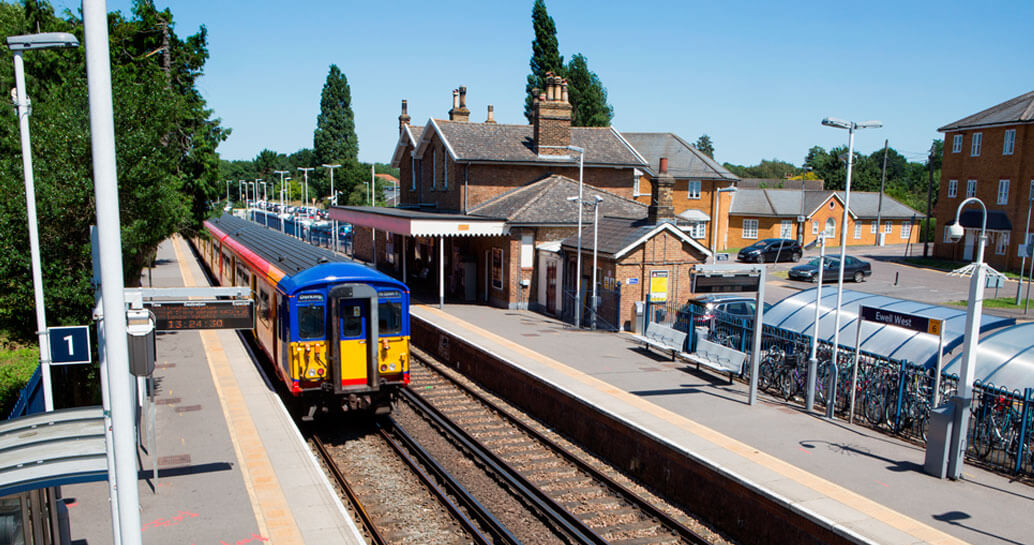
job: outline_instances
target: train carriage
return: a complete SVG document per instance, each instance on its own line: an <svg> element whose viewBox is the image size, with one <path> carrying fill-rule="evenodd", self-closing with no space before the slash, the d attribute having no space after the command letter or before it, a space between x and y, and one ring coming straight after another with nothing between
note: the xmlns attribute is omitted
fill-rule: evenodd
<svg viewBox="0 0 1034 545"><path fill-rule="evenodd" d="M395 392L409 383L409 290L403 283L369 267L259 225L230 215L204 222L204 232L196 238L196 246L213 276L220 284L250 287L255 298L257 319L254 333L258 343L272 361L278 377L311 418L317 411L338 407L346 410L371 409L379 413L388 412Z"/></svg>

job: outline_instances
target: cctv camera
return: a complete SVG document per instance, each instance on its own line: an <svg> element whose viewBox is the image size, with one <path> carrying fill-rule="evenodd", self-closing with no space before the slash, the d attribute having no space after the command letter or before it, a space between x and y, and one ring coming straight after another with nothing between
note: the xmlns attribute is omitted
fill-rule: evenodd
<svg viewBox="0 0 1034 545"><path fill-rule="evenodd" d="M956 222L948 227L948 237L952 243L958 242L964 236L965 232L964 228L960 223Z"/></svg>

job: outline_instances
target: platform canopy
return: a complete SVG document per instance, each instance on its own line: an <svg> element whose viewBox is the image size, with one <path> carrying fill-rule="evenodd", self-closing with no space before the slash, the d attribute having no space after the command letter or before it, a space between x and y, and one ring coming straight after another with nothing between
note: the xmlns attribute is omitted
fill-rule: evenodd
<svg viewBox="0 0 1034 545"><path fill-rule="evenodd" d="M462 236L501 236L508 233L505 219L397 208L360 206L333 206L329 211L330 219L407 236L441 237Z"/></svg>
<svg viewBox="0 0 1034 545"><path fill-rule="evenodd" d="M860 305L923 317L944 320L944 354L949 353L963 342L967 309L947 307L844 289L839 345L854 348L859 309ZM906 360L914 364L930 368L936 365L938 336L865 320L861 329L861 351L896 360ZM764 324L809 336L814 334L814 305L817 288L811 288L785 298L764 313ZM836 296L836 288L823 286L820 304L820 318L819 339L831 342L834 337ZM980 329L984 332L1014 324L1016 320L983 314Z"/></svg>
<svg viewBox="0 0 1034 545"><path fill-rule="evenodd" d="M93 407L66 409L34 414L0 422L0 497L40 488L107 479L107 467L105 437L105 428L102 407Z"/></svg>
<svg viewBox="0 0 1034 545"><path fill-rule="evenodd" d="M1022 392L1025 388L1034 387L1034 323L1022 323L993 332L983 337L978 346L974 379L988 385ZM959 354L945 365L945 372L958 375L963 354Z"/></svg>

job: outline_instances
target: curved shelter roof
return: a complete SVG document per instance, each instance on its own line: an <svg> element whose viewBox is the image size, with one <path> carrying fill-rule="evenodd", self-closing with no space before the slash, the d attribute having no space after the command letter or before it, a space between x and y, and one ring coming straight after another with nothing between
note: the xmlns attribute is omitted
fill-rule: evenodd
<svg viewBox="0 0 1034 545"><path fill-rule="evenodd" d="M963 343L966 315L966 310L871 294L844 289L841 316L840 344L853 349L860 305L925 317L944 320L943 330L945 339L944 354ZM865 320L861 327L861 351L897 360L905 360L924 367L935 367L939 340L936 336ZM816 289L812 288L784 298L764 313L764 324L810 336L814 334L814 306ZM836 304L836 289L823 288L820 304L820 324L818 338L831 343L834 335L834 312ZM1014 324L1014 319L986 315L982 316L980 331L984 332Z"/></svg>
<svg viewBox="0 0 1034 545"><path fill-rule="evenodd" d="M1013 390L1021 390L1028 387L1034 387L1034 329L1034 322L1014 325L994 332L982 338L978 346L974 379L986 384ZM945 365L944 372L959 375L963 355L959 354Z"/></svg>

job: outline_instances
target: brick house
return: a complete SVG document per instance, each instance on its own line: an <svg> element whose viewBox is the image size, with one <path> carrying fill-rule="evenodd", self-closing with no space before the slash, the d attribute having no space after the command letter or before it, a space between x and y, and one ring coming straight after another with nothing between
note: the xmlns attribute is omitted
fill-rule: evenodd
<svg viewBox="0 0 1034 545"><path fill-rule="evenodd" d="M935 217L940 218L943 226L934 245L934 256L967 261L974 259L976 242L980 229L982 216L977 205L968 206L960 219L966 232L964 240L954 245L947 240L946 227L953 223L958 206L967 197L974 196L980 199L988 209L985 261L995 268L1019 270L1022 258L1020 252L1025 236L1029 200L1034 196L1034 90L939 128L944 134L943 164Z"/></svg>
<svg viewBox="0 0 1034 545"><path fill-rule="evenodd" d="M803 243L807 247L815 242L820 232L826 232L827 245L838 246L841 234L838 227L842 220L844 193L839 191L798 189L739 189L736 193L729 213L728 246L733 249L747 246L759 240L769 238L797 238L801 225L797 222L800 216L805 217ZM918 243L919 238L919 223L924 215L886 195L881 200L878 192L852 192L848 221L847 245L874 245L877 240L877 217L886 244Z"/></svg>

